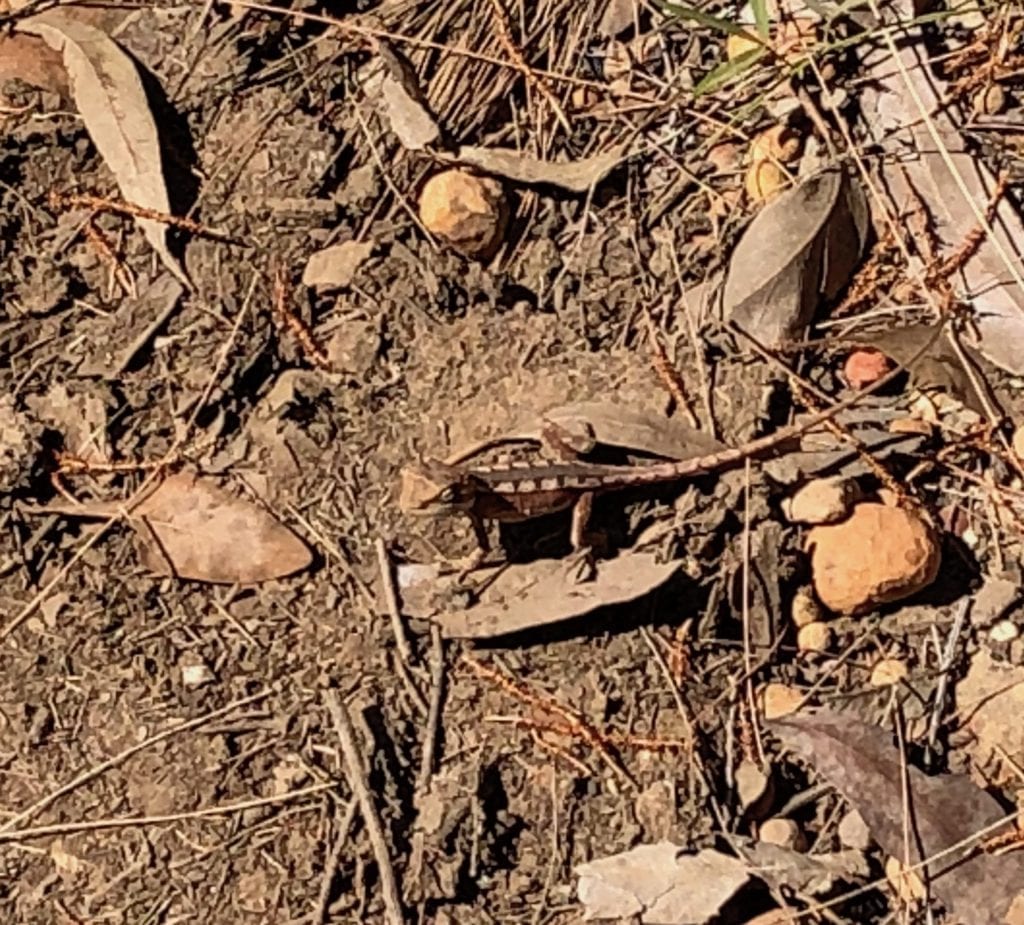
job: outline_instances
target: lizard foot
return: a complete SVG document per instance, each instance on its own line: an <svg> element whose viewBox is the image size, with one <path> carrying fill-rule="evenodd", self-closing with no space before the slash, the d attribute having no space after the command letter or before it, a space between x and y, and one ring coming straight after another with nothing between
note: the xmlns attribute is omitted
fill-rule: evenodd
<svg viewBox="0 0 1024 925"><path fill-rule="evenodd" d="M567 577L572 584L579 584L595 580L597 576L597 564L593 549L589 547L580 547L573 551L565 561L565 570Z"/></svg>

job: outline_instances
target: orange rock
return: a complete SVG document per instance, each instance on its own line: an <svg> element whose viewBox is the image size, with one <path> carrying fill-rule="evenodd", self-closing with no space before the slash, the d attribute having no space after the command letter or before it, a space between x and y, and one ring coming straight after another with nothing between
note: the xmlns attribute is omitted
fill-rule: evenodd
<svg viewBox="0 0 1024 925"><path fill-rule="evenodd" d="M451 169L437 174L428 180L421 191L419 209L420 218L427 230L446 241L463 254L484 259L493 256L503 237L508 219L508 210L502 186L494 179L479 176L460 169Z"/></svg>
<svg viewBox="0 0 1024 925"><path fill-rule="evenodd" d="M864 348L853 351L848 357L844 365L843 373L844 377L851 387L858 390L866 387L876 382L888 373L892 367L889 358L881 352L872 348Z"/></svg>
<svg viewBox="0 0 1024 925"><path fill-rule="evenodd" d="M876 503L862 503L855 506L849 518L838 524L815 527L808 536L814 587L819 599L828 608L838 613L853 614L870 610L876 605L906 598L930 584L937 575L941 556L939 542L933 531L915 514L907 510Z"/></svg>

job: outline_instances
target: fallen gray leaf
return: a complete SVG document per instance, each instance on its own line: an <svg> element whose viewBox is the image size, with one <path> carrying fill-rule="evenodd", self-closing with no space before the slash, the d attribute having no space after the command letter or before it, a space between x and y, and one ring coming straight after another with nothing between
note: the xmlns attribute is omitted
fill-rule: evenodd
<svg viewBox="0 0 1024 925"><path fill-rule="evenodd" d="M597 610L643 597L665 583L679 568L680 562L658 563L653 556L636 553L623 553L614 559L598 562L596 578L589 581L575 583L570 572L570 564L563 560L542 560L480 571L482 589L478 603L464 610L439 610L435 600L445 590L432 584L422 587L410 584L403 591L403 611L413 617L431 620L439 625L445 638L492 638L581 617Z"/></svg>
<svg viewBox="0 0 1024 925"><path fill-rule="evenodd" d="M901 23L897 44L900 65L907 74L905 79L884 42L864 46L860 72L865 79L861 102L865 121L874 138L891 156L882 159L882 175L895 215L900 215L919 198L925 203L937 235L951 254L978 225L997 182L979 158L965 149L965 142L949 111L945 84L934 75L922 25L911 25L916 15L912 0L890 0L882 6L887 29ZM953 282L971 301L980 338L979 348L991 362L1015 375L1024 372L1024 260L1024 222L1009 198L1002 197L993 225L995 234L984 241ZM917 103L929 114L925 122Z"/></svg>
<svg viewBox="0 0 1024 925"><path fill-rule="evenodd" d="M747 861L749 872L778 889L784 888L817 897L829 894L842 882L853 882L868 877L870 873L870 866L863 852L852 850L823 854L807 854L788 848L759 842L744 845L743 854Z"/></svg>
<svg viewBox="0 0 1024 925"><path fill-rule="evenodd" d="M738 243L731 258L723 295L723 308L726 318L763 345L770 348L803 335L822 294L832 298L846 281L861 257L867 228L866 209L860 187L843 169L828 169L806 178L796 187L782 193L758 213Z"/></svg>
<svg viewBox="0 0 1024 925"><path fill-rule="evenodd" d="M618 447L668 459L682 459L711 453L724 448L724 444L706 432L695 429L677 418L669 418L655 411L633 408L610 401L573 402L543 412L542 419L564 427L584 424L592 430L596 443Z"/></svg>
<svg viewBox="0 0 1024 925"><path fill-rule="evenodd" d="M105 33L55 9L19 22L18 29L39 36L51 47L62 53L70 83L71 93L90 137L115 178L122 195L128 203L165 214L171 213L163 171L157 128L135 63L116 42ZM192 285L184 268L167 246L167 225L152 219L137 217L136 222L166 268L189 289Z"/></svg>
<svg viewBox="0 0 1024 925"><path fill-rule="evenodd" d="M310 256L303 273L302 281L305 286L315 289L319 293L342 289L350 285L361 266L372 253L375 246L373 242L346 241L321 250Z"/></svg>
<svg viewBox="0 0 1024 925"><path fill-rule="evenodd" d="M428 108L424 97L416 82L415 71L398 52L383 41L378 41L378 53L385 67L385 72L381 77L378 91L388 123L402 145L409 150L421 150L435 143L440 137L440 130Z"/></svg>
<svg viewBox="0 0 1024 925"><path fill-rule="evenodd" d="M579 900L586 907L585 920L636 917L645 925L702 925L710 920L750 878L743 861L710 849L689 855L674 844L665 841L655 844L638 846L625 852L579 865L575 871L579 877L577 892Z"/></svg>
<svg viewBox="0 0 1024 925"><path fill-rule="evenodd" d="M606 152L576 161L554 162L534 158L514 149L463 146L458 149L454 159L459 163L473 167L490 174L504 177L518 183L556 186L577 193L585 193L606 177L614 168L628 157L625 146L618 146Z"/></svg>
<svg viewBox="0 0 1024 925"><path fill-rule="evenodd" d="M888 854L905 862L906 846L903 812L904 765L889 733L847 716L826 712L805 716L797 716L771 722L768 727L788 749L806 760L860 812L878 843ZM915 864L959 843L1006 815L996 800L964 775L928 776L911 765L906 769L911 809L910 863ZM932 891L952 913L975 925L1001 925L1024 880L1024 855L1019 852L1000 855L977 854L961 849L925 867Z"/></svg>

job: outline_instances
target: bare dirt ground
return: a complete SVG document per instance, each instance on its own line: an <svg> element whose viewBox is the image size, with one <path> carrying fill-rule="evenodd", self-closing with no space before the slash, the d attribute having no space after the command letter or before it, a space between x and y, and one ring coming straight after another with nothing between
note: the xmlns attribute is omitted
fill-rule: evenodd
<svg viewBox="0 0 1024 925"><path fill-rule="evenodd" d="M8 78L0 105L0 492L0 915L6 923L387 922L381 871L324 696L336 690L347 706L407 922L564 924L582 919L573 876L576 865L663 838L694 849L758 831L737 795L734 774L741 755L772 754L776 809L812 786L807 769L763 742L747 693L776 681L872 721L890 714L895 695L868 682L883 655L910 665L903 713L917 735L927 726L942 665L931 636L947 634L955 603L996 570L1000 539L968 549L962 532L986 516L985 502L927 476L915 488L949 528L941 581L909 604L833 620L827 658L798 653L789 602L810 575L801 532L779 512L786 487L754 467L599 500L593 523L623 549L642 535L680 571L651 595L504 641L441 640L428 621L405 617L412 652L402 657L383 597L380 542L393 565L457 559L475 548L467 521L408 518L396 507L400 467L502 432L529 412L591 399L683 414L650 352L649 317L702 427L732 444L779 427L800 404L780 370L723 329L693 287L720 272L756 206L743 197L743 148L759 121L757 85L693 99L692 86L722 59L722 35L625 3L626 25L611 31L606 4L504 4L506 37L491 4L293 4L295 16L222 3L124 5L89 14L152 75L172 211L229 234L233 244L175 230L194 289L184 294L130 219L103 213L96 222L134 277L137 294L126 293L84 225L87 209L52 207L49 193L119 195L68 94ZM636 136L648 144L586 192L510 182L510 230L493 260L476 262L424 233L415 214L417 193L440 159L403 148L365 90L381 33L399 37L447 139L522 148L550 160L579 160ZM34 510L59 502L127 499L167 454L263 507L308 543L315 560L297 575L259 583L219 584L153 575L126 525ZM346 287L322 295L300 282L311 253L344 240L372 244ZM827 788L791 811L819 852L836 848L843 799ZM891 922L902 906L885 884L838 902L818 922ZM513 559L568 555L567 513L506 538ZM806 895L751 886L713 921L747 922L785 896L796 910L812 904ZM820 347L798 355L800 373L828 396L842 396L841 358ZM508 59L511 42L538 72L573 75L550 84L560 109ZM283 278L288 311L328 354L326 370L277 313ZM885 853L869 850L863 875L838 882L823 900L881 877ZM898 479L935 454L919 448L891 462ZM955 460L984 481L977 446L964 441ZM333 15L359 28L338 32L320 18ZM1000 567L1015 582L1015 546Z"/></svg>

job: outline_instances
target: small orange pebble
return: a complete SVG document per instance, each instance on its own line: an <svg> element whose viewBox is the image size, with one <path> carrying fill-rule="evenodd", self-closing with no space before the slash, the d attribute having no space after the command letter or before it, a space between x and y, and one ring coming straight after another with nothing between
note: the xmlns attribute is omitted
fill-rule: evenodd
<svg viewBox="0 0 1024 925"><path fill-rule="evenodd" d="M887 374L892 368L891 362L885 354L873 348L862 348L854 351L847 357L843 369L843 376L851 387L859 390L871 385Z"/></svg>

